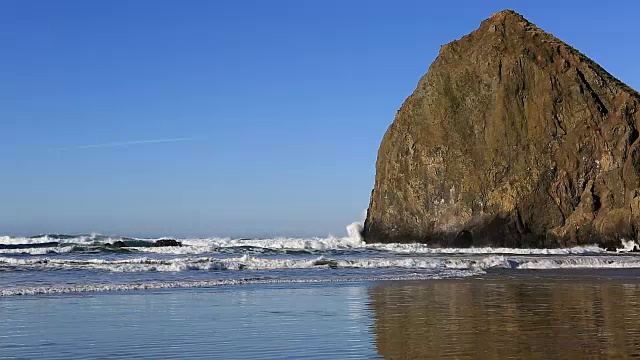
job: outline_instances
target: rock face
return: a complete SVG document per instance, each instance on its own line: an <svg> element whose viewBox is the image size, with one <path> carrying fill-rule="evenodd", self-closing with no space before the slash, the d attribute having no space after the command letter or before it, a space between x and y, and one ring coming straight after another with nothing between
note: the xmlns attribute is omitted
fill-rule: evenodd
<svg viewBox="0 0 640 360"><path fill-rule="evenodd" d="M580 52L537 27L513 11L505 10L482 22L479 29L442 47L437 58L401 107L384 137L378 153L376 177L363 233L366 242L422 242L442 246L479 246L542 247L569 246L594 243L610 246L622 239L637 239L640 231L640 143L638 139L640 94L622 83Z"/></svg>

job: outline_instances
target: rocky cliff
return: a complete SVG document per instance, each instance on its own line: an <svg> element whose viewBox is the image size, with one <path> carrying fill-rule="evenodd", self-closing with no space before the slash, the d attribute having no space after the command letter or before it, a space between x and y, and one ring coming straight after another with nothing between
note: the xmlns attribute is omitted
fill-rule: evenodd
<svg viewBox="0 0 640 360"><path fill-rule="evenodd" d="M638 139L640 94L618 80L580 52L531 23L514 11L505 10L482 22L479 29L442 47L438 56L413 92L405 101L385 135L379 149L374 187L363 233L366 242L424 242L442 246L476 246L553 247L595 243L612 246L622 238L637 239L640 231L640 143Z"/></svg>

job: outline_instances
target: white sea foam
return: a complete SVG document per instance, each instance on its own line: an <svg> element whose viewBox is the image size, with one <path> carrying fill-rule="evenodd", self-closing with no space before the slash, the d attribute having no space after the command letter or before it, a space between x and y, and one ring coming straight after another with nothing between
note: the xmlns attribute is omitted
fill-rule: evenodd
<svg viewBox="0 0 640 360"><path fill-rule="evenodd" d="M329 238L283 238L261 239L232 239L224 238L202 239L188 239L182 240L183 245L192 246L214 248L247 247L252 247L277 250L335 250L359 248L363 246L363 242L360 239L347 237L343 238L327 237Z"/></svg>
<svg viewBox="0 0 640 360"><path fill-rule="evenodd" d="M66 259L42 257L38 258L22 258L0 257L0 267L21 267L33 269L47 269L51 270L72 269L87 269L123 272L171 271L208 270L240 270L244 269L259 270L290 269L305 269L327 267L358 268L385 268L392 267L414 269L429 269L442 267L439 261L431 259L410 259L406 258L394 259L371 259L335 260L322 257L314 258L275 258L245 256L233 258L217 258L209 257L158 259L143 257L118 260L96 259Z"/></svg>
<svg viewBox="0 0 640 360"><path fill-rule="evenodd" d="M194 239L182 239L183 247L155 247L133 248L137 251L154 253L175 254L199 254L216 251L221 249L242 248L250 248L283 251L291 250L312 251L353 250L370 250L409 254L510 254L533 255L553 255L588 254L605 253L604 249L594 245L566 248L545 249L523 248L495 248L489 247L455 248L433 248L426 244L411 243L365 244L360 236L361 226L358 222L350 225L349 230L350 236L341 238L332 237L324 238L287 238L253 239L212 238Z"/></svg>
<svg viewBox="0 0 640 360"><path fill-rule="evenodd" d="M287 238L263 239L182 239L184 247L135 248L136 251L155 253L174 254L199 254L216 251L223 249L242 248L250 248L283 251L291 250L310 251L315 252L337 250L371 250L405 254L509 254L532 255L560 255L605 253L605 250L594 245L568 248L544 249L520 248L495 248L489 247L467 248L434 248L424 244L402 244L398 243L380 244L367 244L356 238L350 237L346 238L321 238L309 239Z"/></svg>
<svg viewBox="0 0 640 360"><path fill-rule="evenodd" d="M236 279L193 281L163 282L156 282L121 284L91 284L44 286L29 286L0 289L0 296L15 296L72 293L123 291L182 288L203 288L223 286L261 284L289 284L312 283L338 283L384 281L415 280L431 280L451 278L459 278L479 275L484 273L480 271L458 270L450 270L429 274L409 274L401 276L375 277L333 278L309 279Z"/></svg>
<svg viewBox="0 0 640 360"><path fill-rule="evenodd" d="M28 295L85 292L124 291L135 290L181 288L211 287L227 285L296 283L314 283L393 280L418 280L469 277L484 274L486 270L494 268L533 269L571 269L640 268L640 257L627 256L517 256L492 255L470 258L443 257L376 259L345 259L333 260L324 258L299 260L257 258L246 256L230 259L200 258L189 258L166 260L143 258L110 261L102 259L81 260L61 259L32 259L0 258L0 266L19 266L70 269L87 268L114 271L174 271L215 269L220 270L228 270L245 268L254 269L301 269L321 266L326 267L331 266L347 268L381 268L390 267L420 270L424 272L401 275L343 278L332 277L307 279L229 279L198 281L158 282L123 284L92 284L41 286L13 287L0 289L0 296Z"/></svg>
<svg viewBox="0 0 640 360"><path fill-rule="evenodd" d="M284 237L263 239L202 238L195 238L177 239L184 245L180 247L133 247L128 249L135 251L164 254L188 255L209 253L221 250L237 248L243 251L251 248L280 251L302 251L317 252L337 250L369 250L407 254L509 254L532 255L565 255L602 253L606 251L594 245L568 248L546 249L506 248L479 247L475 248L433 248L425 244L402 244L398 243L384 244L366 244L361 237L362 222L356 222L347 225L347 237L305 238L288 238ZM0 245L31 244L40 244L54 241L60 244L69 244L88 245L110 243L124 239L119 237L112 237L95 234L66 238L46 235L34 238L16 238L4 236L0 238ZM25 251L8 251L0 250L0 253L19 253L42 254L43 250L23 249ZM165 238L127 238L128 241L142 241L149 244ZM632 250L637 243L623 240L623 247L618 251L622 252ZM59 248L48 250L54 252L61 252Z"/></svg>
<svg viewBox="0 0 640 360"><path fill-rule="evenodd" d="M432 248L425 244L412 243L404 244L393 243L385 244L378 243L376 244L368 244L364 246L365 248L392 252L409 254L413 253L422 254L508 254L531 255L559 255L604 253L605 250L595 245L566 248L541 249L537 248L504 248L482 247L460 248Z"/></svg>
<svg viewBox="0 0 640 360"><path fill-rule="evenodd" d="M58 270L71 269L85 269L119 272L146 272L150 271L165 272L204 270L274 270L323 268L356 268L377 269L388 268L411 269L480 269L484 270L493 268L546 269L590 268L640 268L640 257L630 256L519 256L491 255L462 257L454 256L443 256L364 258L338 258L334 259L322 257L312 258L289 257L287 258L257 257L245 255L241 257L229 258L201 257L193 257L162 259L143 257L117 260L103 259L79 259L36 257L22 258L0 257L0 267Z"/></svg>
<svg viewBox="0 0 640 360"><path fill-rule="evenodd" d="M74 248L70 246L66 246L64 247L40 247L34 248L12 249L0 249L0 254L21 254L40 255L44 255L52 253L58 253L58 254L71 252Z"/></svg>
<svg viewBox="0 0 640 360"><path fill-rule="evenodd" d="M551 258L545 258L531 259L514 263L515 267L521 269L609 269L632 268L640 268L640 258L623 258L601 257L568 257L559 259Z"/></svg>
<svg viewBox="0 0 640 360"><path fill-rule="evenodd" d="M33 245L52 242L56 242L60 244L70 244L87 245L97 243L109 243L123 239L120 237L110 237L97 234L92 234L90 235L81 235L70 237L66 237L62 238L51 235L44 235L36 237L20 237L0 236L0 244L5 245Z"/></svg>
<svg viewBox="0 0 640 360"><path fill-rule="evenodd" d="M363 228L363 224L360 222L353 222L347 226L347 239L353 240L353 241L359 243L357 244L362 244L363 240L362 235Z"/></svg>
<svg viewBox="0 0 640 360"><path fill-rule="evenodd" d="M596 246L587 246L567 248L545 249L513 248L493 248L489 247L469 248L432 248L425 244L401 244L397 243L383 244L365 244L360 239L350 238L314 238L310 239L298 238L248 239L211 238L207 239L181 239L183 247L129 247L125 249L132 251L162 254L187 255L205 254L228 249L233 251L235 247L239 251L245 252L252 248L256 251L264 250L283 251L303 251L316 252L342 250L366 251L371 250L404 254L504 254L537 255L557 255L590 254L604 253L606 251ZM0 249L0 254L24 254L41 255L49 253L66 253L74 250L69 244L74 243L67 239L67 246L61 246L37 248L9 249ZM620 252L626 252L633 249L633 244L629 247L618 250Z"/></svg>
<svg viewBox="0 0 640 360"><path fill-rule="evenodd" d="M640 247L637 242L630 240L623 239L621 240L622 244L622 247L617 249L617 252L629 252L640 249Z"/></svg>

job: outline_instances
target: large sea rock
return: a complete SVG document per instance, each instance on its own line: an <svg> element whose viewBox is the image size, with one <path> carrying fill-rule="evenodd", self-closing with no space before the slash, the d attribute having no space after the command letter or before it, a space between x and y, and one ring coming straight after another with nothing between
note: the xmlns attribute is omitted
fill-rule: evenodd
<svg viewBox="0 0 640 360"><path fill-rule="evenodd" d="M481 22L479 29L442 47L438 56L411 95L406 99L384 137L378 153L376 177L363 233L366 242L422 242L442 246L485 246L542 247L569 246L594 243L612 246L621 239L637 239L640 231L640 143L638 139L640 95L574 48L540 29L515 12L506 9Z"/></svg>

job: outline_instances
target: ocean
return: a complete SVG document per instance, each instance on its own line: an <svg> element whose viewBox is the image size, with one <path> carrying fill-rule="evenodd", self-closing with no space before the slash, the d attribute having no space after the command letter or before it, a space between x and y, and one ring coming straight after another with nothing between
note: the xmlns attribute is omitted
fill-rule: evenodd
<svg viewBox="0 0 640 360"><path fill-rule="evenodd" d="M45 235L27 238L0 236L0 358L231 358L254 359L308 358L470 359L537 358L543 359L618 358L640 356L640 276L640 257L628 242L619 252L607 252L595 246L562 249L454 248L433 248L419 244L364 244L358 235L358 225L352 224L347 237L247 239L216 238L178 239L183 246L153 247L157 239L92 235ZM123 241L126 247L111 246L117 241Z"/></svg>

